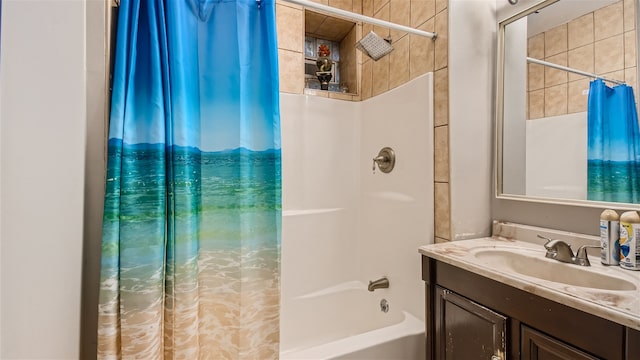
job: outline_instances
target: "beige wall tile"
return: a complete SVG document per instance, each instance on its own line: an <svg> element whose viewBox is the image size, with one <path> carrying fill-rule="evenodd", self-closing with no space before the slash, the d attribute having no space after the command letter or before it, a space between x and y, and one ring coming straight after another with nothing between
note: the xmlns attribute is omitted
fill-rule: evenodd
<svg viewBox="0 0 640 360"><path fill-rule="evenodd" d="M337 8L348 11L352 11L353 9L353 4L352 0L329 0L328 2L329 6Z"/></svg>
<svg viewBox="0 0 640 360"><path fill-rule="evenodd" d="M559 53L566 52L568 49L568 29L567 24L563 24L556 27L545 32L545 57L548 58Z"/></svg>
<svg viewBox="0 0 640 360"><path fill-rule="evenodd" d="M372 97L373 77L372 79L373 60L367 60L362 64L362 68L361 73L362 73L361 82L361 91L360 95L362 100Z"/></svg>
<svg viewBox="0 0 640 360"><path fill-rule="evenodd" d="M293 51L278 49L279 63L280 91L288 93L300 94L303 93L304 83L303 53L299 52L293 52Z"/></svg>
<svg viewBox="0 0 640 360"><path fill-rule="evenodd" d="M300 5L295 4L287 2L287 1L280 0L276 0L276 5L283 5L291 7L297 9L303 10L303 7ZM315 2L320 2L318 1L317 1L311 0Z"/></svg>
<svg viewBox="0 0 640 360"><path fill-rule="evenodd" d="M569 50L568 55L568 66L572 68L592 73L594 72L594 44L589 44L584 46ZM585 78L584 76L572 73L568 73L569 81L573 81Z"/></svg>
<svg viewBox="0 0 640 360"><path fill-rule="evenodd" d="M373 12L374 14L378 12L383 7L388 4L390 0L373 0Z"/></svg>
<svg viewBox="0 0 640 360"><path fill-rule="evenodd" d="M606 73L601 74L603 77L616 80L623 81L625 80L625 70L616 70L618 71L614 71ZM611 83L607 83L607 85L612 86L612 84Z"/></svg>
<svg viewBox="0 0 640 360"><path fill-rule="evenodd" d="M362 14L368 16L373 16L374 12L374 7L373 0L362 0Z"/></svg>
<svg viewBox="0 0 640 360"><path fill-rule="evenodd" d="M631 86L633 88L636 104L636 106L640 112L640 108L638 105L638 101L640 94L638 94L637 72L637 67L632 67L634 68L629 68L625 69L625 76L624 81L625 81L627 85Z"/></svg>
<svg viewBox="0 0 640 360"><path fill-rule="evenodd" d="M528 119L536 119L545 117L544 110L544 89L539 90L528 92Z"/></svg>
<svg viewBox="0 0 640 360"><path fill-rule="evenodd" d="M530 91L534 90L543 89L545 84L544 78L545 70L545 66L537 64L530 63L528 66L528 90Z"/></svg>
<svg viewBox="0 0 640 360"><path fill-rule="evenodd" d="M278 42L278 47L285 50L300 51L304 46L304 13L301 9L297 9L287 6L280 5L276 4L276 22Z"/></svg>
<svg viewBox="0 0 640 360"><path fill-rule="evenodd" d="M410 18L412 27L416 27L422 24L426 21L435 16L435 0L411 0L410 5Z"/></svg>
<svg viewBox="0 0 640 360"><path fill-rule="evenodd" d="M624 42L623 35L621 34L600 41L596 41L594 50L595 58L595 70L596 74L600 74L614 71L624 69Z"/></svg>
<svg viewBox="0 0 640 360"><path fill-rule="evenodd" d="M624 18L624 31L628 31L636 29L636 22L635 18L636 14L636 0L624 0L623 6Z"/></svg>
<svg viewBox="0 0 640 360"><path fill-rule="evenodd" d="M444 10L435 16L435 32L437 33L437 37L435 41L434 57L434 69L437 70L448 66L448 10Z"/></svg>
<svg viewBox="0 0 640 360"><path fill-rule="evenodd" d="M438 237L434 237L434 241L436 244L441 243L445 243L451 241L443 238Z"/></svg>
<svg viewBox="0 0 640 360"><path fill-rule="evenodd" d="M435 42L439 41L437 38L435 41L430 38L409 34L410 46L410 61L409 65L410 71L410 78L413 79L428 72L434 71L434 52ZM434 33L435 27L435 20L433 18L417 28Z"/></svg>
<svg viewBox="0 0 640 360"><path fill-rule="evenodd" d="M544 46L545 36L543 32L539 34L534 36L528 39L528 56L541 60L545 58L544 53Z"/></svg>
<svg viewBox="0 0 640 360"><path fill-rule="evenodd" d="M410 0L390 0L390 21L397 24L408 26L410 26ZM399 40L399 39L408 33L396 30L391 30L391 37L393 41Z"/></svg>
<svg viewBox="0 0 640 360"><path fill-rule="evenodd" d="M434 126L439 126L448 124L449 116L449 91L448 68L444 68L435 72L434 77Z"/></svg>
<svg viewBox="0 0 640 360"><path fill-rule="evenodd" d="M353 0L352 3L352 11L358 14L362 14L363 8L362 6L363 0Z"/></svg>
<svg viewBox="0 0 640 360"><path fill-rule="evenodd" d="M448 125L444 126L439 126L434 128L434 180L437 182L449 182L449 142Z"/></svg>
<svg viewBox="0 0 640 360"><path fill-rule="evenodd" d="M373 25L366 23L364 23L363 26L363 36L370 33L372 30L373 32Z"/></svg>
<svg viewBox="0 0 640 360"><path fill-rule="evenodd" d="M594 31L595 41L601 40L612 36L622 34L624 30L623 11L623 3L621 1L594 11Z"/></svg>
<svg viewBox="0 0 640 360"><path fill-rule="evenodd" d="M563 84L561 85L554 86L545 89L545 107L544 105L545 113L545 117L567 114L567 84Z"/></svg>
<svg viewBox="0 0 640 360"><path fill-rule="evenodd" d="M593 13L589 13L585 15L573 20L568 23L568 48L572 49L586 45L594 42L593 27L594 29L593 17Z"/></svg>
<svg viewBox="0 0 640 360"><path fill-rule="evenodd" d="M328 93L328 97L332 99L347 101L352 101L352 95L344 93L332 92L326 92Z"/></svg>
<svg viewBox="0 0 640 360"><path fill-rule="evenodd" d="M436 0L435 3L436 14L448 8L448 4L449 0Z"/></svg>
<svg viewBox="0 0 640 360"><path fill-rule="evenodd" d="M435 236L444 239L450 239L450 213L449 190L449 183L434 183L434 190L435 204L434 208Z"/></svg>
<svg viewBox="0 0 640 360"><path fill-rule="evenodd" d="M388 1L384 6L374 13L374 18L389 21L390 19L390 5ZM390 33L390 29L380 26L375 26L374 24L373 30L376 34L383 38L389 37Z"/></svg>
<svg viewBox="0 0 640 360"><path fill-rule="evenodd" d="M383 93L389 89L389 56L385 56L377 61L373 61L372 76L372 97Z"/></svg>
<svg viewBox="0 0 640 360"><path fill-rule="evenodd" d="M346 85L349 93L357 93L358 80L357 63L357 51L354 46L356 39L356 34L358 30L358 26L354 26L351 30L340 43L340 55L341 59L340 66L340 83Z"/></svg>
<svg viewBox="0 0 640 360"><path fill-rule="evenodd" d="M584 92L588 90L591 79L585 78L583 76L583 80L573 81L568 84L568 113L582 112L587 110L588 100L588 93Z"/></svg>
<svg viewBox="0 0 640 360"><path fill-rule="evenodd" d="M545 66L545 87L549 87L565 83L568 81L568 74L566 71L555 69L549 66ZM567 66L567 51L559 54L546 58L546 61L553 63L558 65Z"/></svg>
<svg viewBox="0 0 640 360"><path fill-rule="evenodd" d="M327 98L329 97L329 93L330 92L321 90L315 89L305 88L304 90L304 94L319 97Z"/></svg>
<svg viewBox="0 0 640 360"><path fill-rule="evenodd" d="M636 66L636 59L637 53L636 46L637 48L636 35L636 31L629 31L624 34L624 63L625 68L634 67Z"/></svg>
<svg viewBox="0 0 640 360"><path fill-rule="evenodd" d="M409 81L410 77L410 69L408 65L410 61L409 46L409 37L406 36L401 39L393 43L394 49L390 54L389 88L395 88Z"/></svg>

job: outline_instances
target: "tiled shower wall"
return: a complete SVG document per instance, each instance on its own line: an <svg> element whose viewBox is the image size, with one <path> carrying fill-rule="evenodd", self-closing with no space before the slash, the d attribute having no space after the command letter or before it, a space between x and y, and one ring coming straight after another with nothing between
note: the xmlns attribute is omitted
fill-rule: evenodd
<svg viewBox="0 0 640 360"><path fill-rule="evenodd" d="M584 71L623 81L634 87L634 91L637 96L636 81L636 59L635 0L623 0L580 17L542 33L533 36L528 39L528 56ZM534 119L586 111L590 79L583 76L535 64L528 64L528 119Z"/></svg>
<svg viewBox="0 0 640 360"><path fill-rule="evenodd" d="M356 41L373 29L381 37L391 36L395 50L378 61L374 61L356 51L357 70L360 75L357 94L346 94L321 91L312 91L317 96L323 96L340 100L360 101L378 95L403 84L425 73L434 72L434 123L435 237L436 242L450 240L449 149L448 22L448 0L321 0L316 2L380 19L432 32L437 32L438 36L435 40L367 24L356 27ZM281 92L297 94L304 93L304 11L302 7L278 0L276 8L279 54L280 88Z"/></svg>

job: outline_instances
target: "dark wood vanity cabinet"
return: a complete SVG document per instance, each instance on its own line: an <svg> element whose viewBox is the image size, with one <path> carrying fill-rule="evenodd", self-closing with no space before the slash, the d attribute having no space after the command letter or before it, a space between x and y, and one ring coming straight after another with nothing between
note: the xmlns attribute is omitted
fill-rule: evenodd
<svg viewBox="0 0 640 360"><path fill-rule="evenodd" d="M426 294L427 360L471 360L475 359L492 360L503 359L578 360L587 359L628 360L640 360L640 332L616 323L541 297L529 292L515 288L454 266L423 256L422 261L422 277L426 284Z"/></svg>
<svg viewBox="0 0 640 360"><path fill-rule="evenodd" d="M521 324L521 359L531 360L535 359L540 360L559 360L563 359L584 360L597 360L598 358L585 353L554 338Z"/></svg>
<svg viewBox="0 0 640 360"><path fill-rule="evenodd" d="M504 353L507 318L487 308L443 288L436 286L435 301L435 323L436 333L441 335L436 338L435 355L437 359L491 359L495 353Z"/></svg>

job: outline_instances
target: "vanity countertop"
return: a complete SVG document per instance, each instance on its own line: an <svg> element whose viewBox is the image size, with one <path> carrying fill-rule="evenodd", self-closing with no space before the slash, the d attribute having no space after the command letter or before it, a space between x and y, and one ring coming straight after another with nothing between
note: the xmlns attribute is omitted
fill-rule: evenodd
<svg viewBox="0 0 640 360"><path fill-rule="evenodd" d="M587 277L592 273L597 273L618 279L622 282L634 284L636 289L613 290L576 286L525 275L511 270L498 262L492 261L476 256L479 251L498 249L504 253L512 250L517 253L526 253L535 256L536 266L556 266L557 260L544 258L545 251L543 245L497 236L428 245L419 248L419 252L424 255L437 260L497 281L548 299L612 321L640 331L640 271L632 271L623 269L617 266L605 266L601 264L599 258L590 256L591 266L579 270L584 270ZM561 263L561 266L578 267L578 265Z"/></svg>

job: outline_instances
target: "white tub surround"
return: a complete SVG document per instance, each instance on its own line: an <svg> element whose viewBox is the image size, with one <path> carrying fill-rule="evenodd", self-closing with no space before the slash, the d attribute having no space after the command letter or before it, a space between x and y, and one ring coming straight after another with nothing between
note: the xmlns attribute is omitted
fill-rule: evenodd
<svg viewBox="0 0 640 360"><path fill-rule="evenodd" d="M573 264L562 264L555 260L545 258L544 240L535 238L537 234L567 241L575 249L582 244L599 244L597 237L504 223L494 223L494 236L419 247L420 254L497 281L513 287L609 320L640 331L640 272L625 270L616 266L603 266L598 256L590 256L591 267L580 267L587 274L592 273L594 278L603 275L614 279L611 287L621 289L598 289L545 280L513 271L504 263L492 261L477 255L480 251L497 250L512 251L517 254L526 254L535 256L535 263L542 267L559 264L568 267L579 267Z"/></svg>
<svg viewBox="0 0 640 360"><path fill-rule="evenodd" d="M281 285L281 358L302 359L376 358L375 354L395 359L417 359L424 351L424 294L420 271L421 263L415 252L416 248L433 240L433 75L426 74L390 91L362 102L350 102L304 95L281 94L283 199ZM384 146L395 150L396 162L392 173L372 172L372 160ZM390 288L367 291L368 281L389 278ZM380 302L384 297L391 305L388 313L381 312Z"/></svg>
<svg viewBox="0 0 640 360"><path fill-rule="evenodd" d="M372 292L368 292L365 283L353 281L344 283L312 293L299 296L288 302L289 309L283 312L282 322L289 325L281 328L281 345L284 350L280 355L280 359L351 359L376 358L365 355L374 348L386 354L387 358L402 359L412 359L424 350L424 322L400 308L401 302L396 302L388 290ZM386 313L380 310L380 302L383 298L388 301L389 309ZM294 313L296 317L288 317Z"/></svg>

